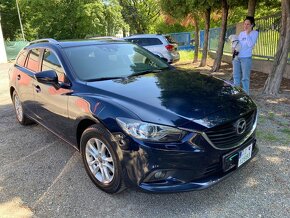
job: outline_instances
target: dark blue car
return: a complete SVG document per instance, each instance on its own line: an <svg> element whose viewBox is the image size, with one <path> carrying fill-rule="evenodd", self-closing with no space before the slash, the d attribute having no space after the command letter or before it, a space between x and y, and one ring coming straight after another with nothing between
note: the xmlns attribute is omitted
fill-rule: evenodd
<svg viewBox="0 0 290 218"><path fill-rule="evenodd" d="M243 91L220 79L198 73L176 69L143 48L125 41L81 41L61 42L51 39L45 39L32 42L19 53L15 64L9 73L10 81L10 92L18 121L23 125L39 123L81 152L85 168L92 181L102 190L109 193L117 193L128 187L137 187L148 192L174 192L205 189L229 175L254 157L258 150L256 145L255 132L257 120L257 111L255 103Z"/></svg>

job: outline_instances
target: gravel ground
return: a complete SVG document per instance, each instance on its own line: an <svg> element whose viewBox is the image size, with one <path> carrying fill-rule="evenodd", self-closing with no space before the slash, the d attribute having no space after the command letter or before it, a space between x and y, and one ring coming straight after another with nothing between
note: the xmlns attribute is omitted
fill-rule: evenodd
<svg viewBox="0 0 290 218"><path fill-rule="evenodd" d="M8 79L7 72L10 64L0 64L0 158L1 162L0 169L0 217L115 217L248 217L289 217L290 211L290 186L289 182L290 172L290 99L287 93L276 98L269 98L259 95L260 90L252 90L252 96L257 103L259 110L259 119L257 137L260 152L252 161L229 178L218 184L206 190L194 192L171 194L150 194L129 190L117 195L108 195L96 188L87 176L81 161L80 154L67 144L59 139L39 125L24 127L17 123L14 112L8 92Z"/></svg>

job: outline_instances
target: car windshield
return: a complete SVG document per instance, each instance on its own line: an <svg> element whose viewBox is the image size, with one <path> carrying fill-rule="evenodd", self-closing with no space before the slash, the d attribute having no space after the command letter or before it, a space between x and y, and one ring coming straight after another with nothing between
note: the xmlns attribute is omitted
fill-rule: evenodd
<svg viewBox="0 0 290 218"><path fill-rule="evenodd" d="M87 81L100 80L116 78L128 77L133 75L144 74L144 72L158 72L158 70L164 69L170 66L162 60L146 50L136 45L129 43L112 43L108 44L90 45L65 48L65 52L74 71L80 80Z"/></svg>

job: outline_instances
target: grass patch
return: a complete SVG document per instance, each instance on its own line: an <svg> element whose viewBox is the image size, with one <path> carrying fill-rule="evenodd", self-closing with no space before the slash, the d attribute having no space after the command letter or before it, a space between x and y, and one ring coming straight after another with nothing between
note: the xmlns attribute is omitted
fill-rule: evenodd
<svg viewBox="0 0 290 218"><path fill-rule="evenodd" d="M275 135L271 133L266 133L268 134L265 134L264 138L265 140L274 142L275 141L276 142L282 139L280 138L279 138Z"/></svg>
<svg viewBox="0 0 290 218"><path fill-rule="evenodd" d="M194 57L194 52L192 51L185 51L181 50L179 51L180 57L180 61L192 61Z"/></svg>
<svg viewBox="0 0 290 218"><path fill-rule="evenodd" d="M289 127L289 123L286 122L283 122L283 121L278 121L278 125L282 126L282 127ZM289 129L289 128L288 128ZM289 130L290 131L290 130Z"/></svg>
<svg viewBox="0 0 290 218"><path fill-rule="evenodd" d="M266 117L262 115L260 115L258 119L258 123L261 124L267 123L266 122Z"/></svg>
<svg viewBox="0 0 290 218"><path fill-rule="evenodd" d="M290 129L288 128L283 128L285 129L280 129L279 131L289 136L290 138Z"/></svg>
<svg viewBox="0 0 290 218"><path fill-rule="evenodd" d="M194 51L192 50L187 51L185 50L179 50L180 57L180 61L193 61L194 57ZM200 53L199 51L198 58L199 59L201 59L202 55L201 51Z"/></svg>
<svg viewBox="0 0 290 218"><path fill-rule="evenodd" d="M283 135L285 138L285 143L289 145L290 145L290 129L289 128L285 128L283 129L282 129L277 130L285 135Z"/></svg>
<svg viewBox="0 0 290 218"><path fill-rule="evenodd" d="M270 120L274 120L275 117L275 113L274 112L270 112L268 113L268 117Z"/></svg>
<svg viewBox="0 0 290 218"><path fill-rule="evenodd" d="M281 138L278 138L275 134L259 130L257 130L256 133L257 137L264 140L268 141L275 142L281 141Z"/></svg>

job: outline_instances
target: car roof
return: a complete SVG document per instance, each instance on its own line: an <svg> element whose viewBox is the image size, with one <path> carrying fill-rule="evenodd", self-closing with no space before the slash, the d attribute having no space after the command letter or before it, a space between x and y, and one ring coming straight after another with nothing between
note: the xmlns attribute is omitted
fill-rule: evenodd
<svg viewBox="0 0 290 218"><path fill-rule="evenodd" d="M110 44L117 44L124 43L128 44L128 42L121 40L108 39L96 40L87 40L89 39L81 40L72 40L58 41L54 39L48 38L50 39L41 39L30 42L28 46L27 47L33 46L34 47L38 45L58 45L64 48L68 47L83 46L91 45Z"/></svg>
<svg viewBox="0 0 290 218"><path fill-rule="evenodd" d="M117 44L124 43L128 44L128 42L120 40L103 39L101 40L92 40L76 41L65 41L59 42L59 45L64 48L67 47L81 46L92 45L109 44Z"/></svg>

